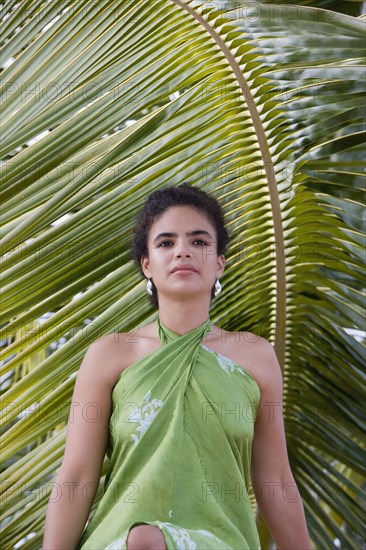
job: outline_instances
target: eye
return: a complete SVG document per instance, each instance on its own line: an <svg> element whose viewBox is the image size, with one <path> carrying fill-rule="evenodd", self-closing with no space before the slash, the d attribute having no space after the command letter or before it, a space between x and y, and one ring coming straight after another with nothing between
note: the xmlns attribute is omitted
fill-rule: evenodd
<svg viewBox="0 0 366 550"><path fill-rule="evenodd" d="M199 243L202 247L202 245L207 246L207 242L204 241L199 239L195 239L197 240L193 241L195 243Z"/></svg>
<svg viewBox="0 0 366 550"><path fill-rule="evenodd" d="M168 246L174 243L171 242L173 241L167 240L161 242L156 246L160 247L164 247L168 245Z"/></svg>

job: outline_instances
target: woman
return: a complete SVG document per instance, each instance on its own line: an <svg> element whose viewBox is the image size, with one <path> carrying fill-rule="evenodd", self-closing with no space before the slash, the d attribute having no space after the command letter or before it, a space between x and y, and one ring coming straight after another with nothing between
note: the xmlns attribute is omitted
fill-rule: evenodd
<svg viewBox="0 0 366 550"><path fill-rule="evenodd" d="M137 220L133 248L134 258L147 279L147 291L158 310L157 320L132 334L110 334L93 343L88 349L79 371L73 397L73 414L69 417L65 455L47 511L44 541L44 549L189 549L258 549L260 545L249 497L252 485L260 510L280 550L303 550L311 548L302 505L288 462L282 413L282 376L273 348L266 339L247 333L231 333L212 324L209 318L210 299L220 292L228 237L221 209L215 199L202 191L184 184L159 190L151 194ZM94 515L82 534L98 484L106 450L110 459L103 496ZM95 414L82 414L94 406Z"/></svg>

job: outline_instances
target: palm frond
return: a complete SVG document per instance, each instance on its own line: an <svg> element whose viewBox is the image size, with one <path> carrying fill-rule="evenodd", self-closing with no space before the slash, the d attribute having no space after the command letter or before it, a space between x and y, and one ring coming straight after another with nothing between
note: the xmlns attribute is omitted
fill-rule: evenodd
<svg viewBox="0 0 366 550"><path fill-rule="evenodd" d="M319 548L330 548L337 537L341 548L357 547L362 535L360 483L364 483L363 409L364 345L351 331L364 330L363 230L361 220L364 175L363 130L365 80L361 59L364 41L364 23L361 19L301 5L301 17L291 19L281 5L260 4L261 17L256 17L256 6L234 2L212 3L165 0L161 2L102 0L96 4L87 0L48 3L31 1L5 6L2 51L3 128L2 153L3 246L2 347L4 497L7 507L3 517L3 544L10 549L26 536L22 548L39 548L42 534L43 517L53 474L60 464L64 442L64 433L76 372L89 343L109 332L128 332L154 317L129 252L134 217L150 192L158 187L187 181L215 195L223 205L232 242L223 282L225 293L214 303L210 318L228 330L250 331L268 338L274 345L284 373L284 408L290 461L305 505L311 537Z"/></svg>

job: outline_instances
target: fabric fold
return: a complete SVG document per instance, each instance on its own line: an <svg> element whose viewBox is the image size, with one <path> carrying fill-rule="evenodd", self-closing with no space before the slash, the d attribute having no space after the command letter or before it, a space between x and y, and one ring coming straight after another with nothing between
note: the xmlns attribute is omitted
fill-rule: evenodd
<svg viewBox="0 0 366 550"><path fill-rule="evenodd" d="M231 549L252 550L260 548L258 534L251 504L250 468L252 440L260 396L259 387L252 375L239 365L208 347L206 337L213 328L210 319L184 335L178 335L163 325L157 317L157 327L161 346L152 353L126 368L121 374L112 392L113 411L110 420L110 444L108 450L109 463L102 497L79 542L78 549L93 550L105 548L125 550L127 537L132 526L138 523L145 523L159 527L164 535L168 549Z"/></svg>

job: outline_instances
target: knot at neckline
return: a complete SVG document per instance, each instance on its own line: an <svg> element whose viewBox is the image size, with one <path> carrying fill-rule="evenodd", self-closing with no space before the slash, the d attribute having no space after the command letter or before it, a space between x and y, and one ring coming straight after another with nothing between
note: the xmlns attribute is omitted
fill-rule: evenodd
<svg viewBox="0 0 366 550"><path fill-rule="evenodd" d="M212 324L210 318L204 322L200 325L189 331L181 335L174 332L170 329L161 323L159 316L156 322L157 322L159 338L162 343L189 336L201 336L200 341L211 331L211 326Z"/></svg>

